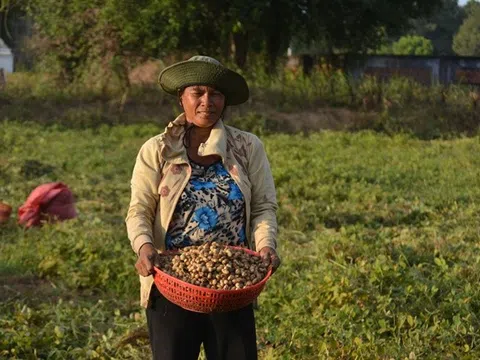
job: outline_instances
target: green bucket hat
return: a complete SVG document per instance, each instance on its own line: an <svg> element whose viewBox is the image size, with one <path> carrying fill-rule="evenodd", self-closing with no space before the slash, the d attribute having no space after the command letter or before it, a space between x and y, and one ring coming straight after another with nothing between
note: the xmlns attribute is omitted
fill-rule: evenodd
<svg viewBox="0 0 480 360"><path fill-rule="evenodd" d="M243 103L249 99L249 88L244 78L239 74L223 66L220 62L213 58L206 56L202 56L196 55L185 61L179 62L166 68L160 73L158 81L163 90L169 94L177 96L179 91L186 87L196 85L206 85L211 86L222 92L225 97L226 105L237 105Z"/></svg>

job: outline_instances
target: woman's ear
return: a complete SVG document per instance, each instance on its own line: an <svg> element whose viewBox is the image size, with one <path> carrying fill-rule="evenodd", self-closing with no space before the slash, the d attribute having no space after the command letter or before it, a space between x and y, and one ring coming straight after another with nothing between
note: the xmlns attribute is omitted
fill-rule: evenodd
<svg viewBox="0 0 480 360"><path fill-rule="evenodd" d="M178 98L179 104L182 108L183 109L184 109L182 99L182 97L184 90L179 90L178 93Z"/></svg>

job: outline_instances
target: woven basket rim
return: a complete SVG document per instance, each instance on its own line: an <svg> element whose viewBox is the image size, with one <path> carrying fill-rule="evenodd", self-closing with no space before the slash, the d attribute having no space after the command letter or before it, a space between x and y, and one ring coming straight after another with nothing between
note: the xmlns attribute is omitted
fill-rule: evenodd
<svg viewBox="0 0 480 360"><path fill-rule="evenodd" d="M203 287L186 282L168 274L157 267L154 266L155 276L162 276L189 288L196 290L217 294L226 294L234 292L238 294L251 291L251 290L259 288L265 284L272 275L272 267L273 266L269 265L267 273L263 279L257 283L245 287L241 289L222 290ZM227 247L235 249L240 249L249 253L255 256L260 256L260 254L250 249L237 246L231 246L227 245ZM178 250L169 250L161 253L158 255L172 255L180 252Z"/></svg>

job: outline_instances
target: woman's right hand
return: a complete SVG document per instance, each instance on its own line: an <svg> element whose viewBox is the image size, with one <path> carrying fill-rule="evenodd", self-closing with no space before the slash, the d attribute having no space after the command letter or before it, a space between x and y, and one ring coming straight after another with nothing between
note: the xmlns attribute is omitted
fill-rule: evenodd
<svg viewBox="0 0 480 360"><path fill-rule="evenodd" d="M136 268L139 275L146 277L154 273L154 266L160 267L160 259L159 255L157 251L152 244L148 243L142 245L139 251L139 256L135 265Z"/></svg>

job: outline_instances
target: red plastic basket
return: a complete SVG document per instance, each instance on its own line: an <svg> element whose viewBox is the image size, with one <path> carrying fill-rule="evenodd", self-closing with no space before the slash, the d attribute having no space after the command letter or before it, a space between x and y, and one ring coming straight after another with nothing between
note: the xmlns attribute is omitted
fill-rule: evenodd
<svg viewBox="0 0 480 360"><path fill-rule="evenodd" d="M191 284L178 279L170 275L155 267L154 281L159 291L166 299L187 310L203 313L222 312L237 310L250 304L258 297L272 273L271 266L263 280L257 283L242 289L234 290L219 290L202 287ZM248 249L237 247L231 247L240 249L248 253L256 256L260 256L258 253ZM163 253L167 255L178 253L176 250Z"/></svg>

